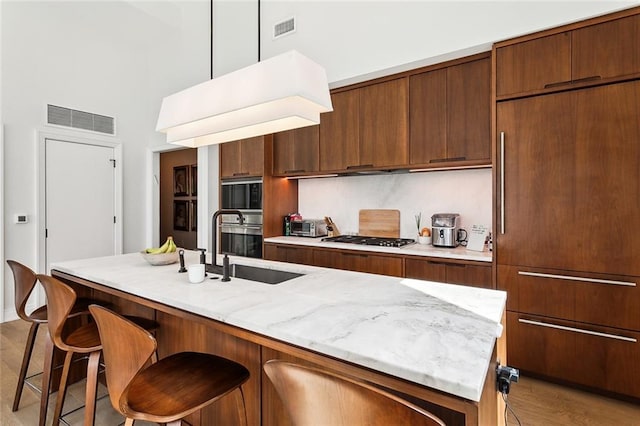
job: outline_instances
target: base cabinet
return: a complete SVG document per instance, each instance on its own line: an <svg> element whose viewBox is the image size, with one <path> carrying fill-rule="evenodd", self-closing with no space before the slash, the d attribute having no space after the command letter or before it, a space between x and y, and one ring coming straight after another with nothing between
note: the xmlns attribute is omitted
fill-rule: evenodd
<svg viewBox="0 0 640 426"><path fill-rule="evenodd" d="M449 262L438 260L427 260L408 258L405 261L405 277L411 278L455 284L486 288L493 288L491 273L492 269L490 264L486 265L481 265L473 263Z"/></svg>
<svg viewBox="0 0 640 426"><path fill-rule="evenodd" d="M313 265L313 250L309 248L291 246L268 244L264 244L264 259L269 260L308 265Z"/></svg>
<svg viewBox="0 0 640 426"><path fill-rule="evenodd" d="M510 364L524 371L555 380L566 381L592 388L640 399L640 383L636 361L640 358L640 333L627 330L602 327L589 324L513 312L507 312L507 327L509 334L507 349Z"/></svg>
<svg viewBox="0 0 640 426"><path fill-rule="evenodd" d="M492 267L490 263L454 260L450 261L432 258L422 258L394 255L383 255L370 252L333 249L326 249L283 244L264 243L264 259L270 260L361 272L417 279L486 288L494 288L492 281Z"/></svg>
<svg viewBox="0 0 640 426"><path fill-rule="evenodd" d="M315 266L327 267L332 268L353 271L403 277L403 259L399 257L385 256L377 255L364 252L350 252L334 250L330 250L314 249L313 257Z"/></svg>

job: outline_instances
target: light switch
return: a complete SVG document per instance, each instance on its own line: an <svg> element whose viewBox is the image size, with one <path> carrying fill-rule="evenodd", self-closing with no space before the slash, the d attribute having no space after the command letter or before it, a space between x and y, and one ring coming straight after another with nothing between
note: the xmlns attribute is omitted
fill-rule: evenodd
<svg viewBox="0 0 640 426"><path fill-rule="evenodd" d="M17 224L23 224L28 223L28 215L24 214L17 214L13 217L15 218L14 222Z"/></svg>

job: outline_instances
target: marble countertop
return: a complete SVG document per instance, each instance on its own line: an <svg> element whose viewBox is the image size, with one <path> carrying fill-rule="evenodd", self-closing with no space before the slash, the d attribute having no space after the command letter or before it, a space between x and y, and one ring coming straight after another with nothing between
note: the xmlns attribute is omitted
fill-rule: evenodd
<svg viewBox="0 0 640 426"><path fill-rule="evenodd" d="M269 243L286 244L307 246L323 248L332 248L349 250L366 251L390 254L403 255L408 255L432 257L487 262L492 262L492 252L485 249L484 252L469 250L461 246L454 248L443 248L435 247L431 245L411 244L400 248L372 246L345 243L325 242L321 241L323 237L315 238L288 236L273 237L265 238L264 242Z"/></svg>
<svg viewBox="0 0 640 426"><path fill-rule="evenodd" d="M506 301L506 292L469 287L239 257L232 257L231 262L306 274L277 285L271 285L234 278L229 282L207 278L200 284L190 284L186 273L178 274L178 265L150 266L139 253L54 263L51 268L116 289L331 356L471 400L479 401L496 340L502 333L501 321ZM198 262L198 252L185 251L186 265Z"/></svg>

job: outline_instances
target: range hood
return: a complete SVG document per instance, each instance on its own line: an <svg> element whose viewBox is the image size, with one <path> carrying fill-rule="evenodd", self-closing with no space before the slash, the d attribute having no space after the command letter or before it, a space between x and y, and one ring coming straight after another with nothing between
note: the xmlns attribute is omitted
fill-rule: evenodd
<svg viewBox="0 0 640 426"><path fill-rule="evenodd" d="M297 51L293 50L167 96L163 99L157 123L156 130L167 134L167 143L195 147L226 142L319 124L321 112L333 111L325 69Z"/></svg>

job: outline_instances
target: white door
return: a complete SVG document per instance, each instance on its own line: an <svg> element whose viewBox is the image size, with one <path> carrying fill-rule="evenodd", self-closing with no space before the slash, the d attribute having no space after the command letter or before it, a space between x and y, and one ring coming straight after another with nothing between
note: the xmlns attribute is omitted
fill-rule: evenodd
<svg viewBox="0 0 640 426"><path fill-rule="evenodd" d="M50 270L49 265L54 262L116 254L115 195L115 157L114 148L52 139L47 138L45 145L45 208L46 238L45 251L46 271Z"/></svg>

